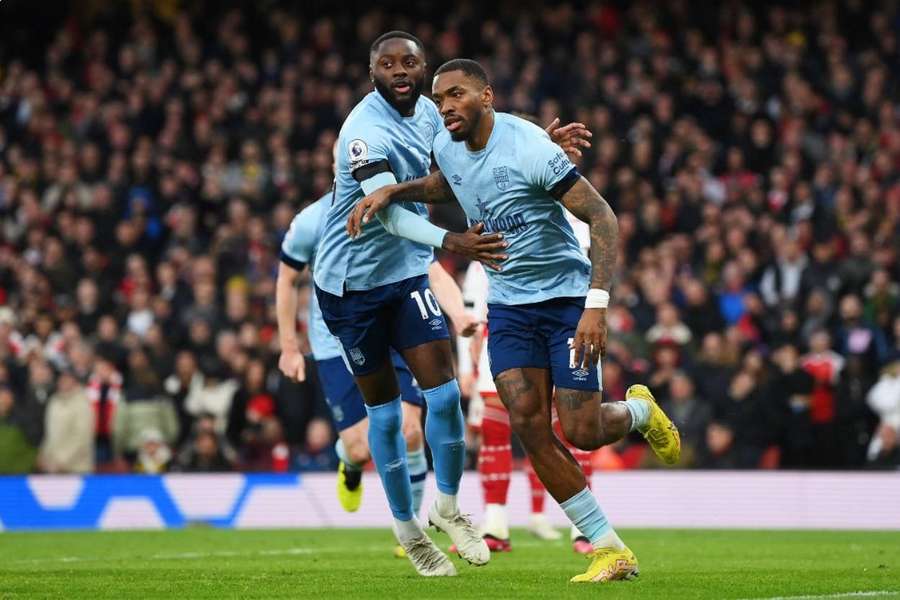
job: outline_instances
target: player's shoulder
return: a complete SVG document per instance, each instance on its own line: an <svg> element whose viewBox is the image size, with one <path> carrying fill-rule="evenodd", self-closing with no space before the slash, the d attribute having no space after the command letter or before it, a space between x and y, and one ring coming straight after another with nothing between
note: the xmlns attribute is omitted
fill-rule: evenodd
<svg viewBox="0 0 900 600"><path fill-rule="evenodd" d="M315 201L309 204L296 214L292 220L288 233L289 237L305 231L313 231L317 229L332 200L332 192L328 192Z"/></svg>
<svg viewBox="0 0 900 600"><path fill-rule="evenodd" d="M421 94L417 102L416 111L421 110L426 112L429 115L427 116L441 118L437 106L433 100Z"/></svg>
<svg viewBox="0 0 900 600"><path fill-rule="evenodd" d="M539 126L525 119L513 115L503 114L502 121L509 129L508 138L503 145L515 152L516 159L520 164L530 166L524 171L532 173L541 171L545 165L553 165L561 161L567 160L564 151L552 140L547 132Z"/></svg>
<svg viewBox="0 0 900 600"><path fill-rule="evenodd" d="M352 138L376 134L380 134L385 132L382 107L375 96L379 92L373 91L366 95L351 111L344 121L339 134L340 138L348 141Z"/></svg>
<svg viewBox="0 0 900 600"><path fill-rule="evenodd" d="M328 211L328 208L332 202L334 193L332 188L331 189L302 210L301 213L306 213L311 217L319 216Z"/></svg>
<svg viewBox="0 0 900 600"><path fill-rule="evenodd" d="M433 152L436 157L441 156L445 156L448 152L454 148L452 145L454 143L451 138L450 133L442 126L435 138L433 144Z"/></svg>
<svg viewBox="0 0 900 600"><path fill-rule="evenodd" d="M545 130L530 121L512 114L502 113L495 113L495 122L510 132L519 139L526 139L533 140L538 139L546 141L550 141L550 137Z"/></svg>

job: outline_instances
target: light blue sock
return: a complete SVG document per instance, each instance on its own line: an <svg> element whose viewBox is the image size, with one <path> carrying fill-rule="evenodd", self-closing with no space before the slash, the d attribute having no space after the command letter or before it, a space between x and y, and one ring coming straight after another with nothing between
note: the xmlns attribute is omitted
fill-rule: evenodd
<svg viewBox="0 0 900 600"><path fill-rule="evenodd" d="M590 489L586 487L585 489L560 504L562 508L570 520L592 544L595 548L614 547L620 550L624 545L610 524Z"/></svg>
<svg viewBox="0 0 900 600"><path fill-rule="evenodd" d="M402 418L401 400L399 396L388 403L372 407L367 405L366 410L369 417L369 428L368 437L370 449L394 518L401 521L408 521L413 518L410 479L406 459L405 442L401 430Z"/></svg>
<svg viewBox="0 0 900 600"><path fill-rule="evenodd" d="M339 459L344 463L347 470L362 471L364 465L359 465L350 460L343 441L339 438L335 444L335 451Z"/></svg>
<svg viewBox="0 0 900 600"><path fill-rule="evenodd" d="M460 391L457 380L453 379L439 386L423 391L428 409L425 426L425 435L432 452L435 475L438 490L444 494L456 496L465 461L464 420L460 404Z"/></svg>
<svg viewBox="0 0 900 600"><path fill-rule="evenodd" d="M637 398L625 400L625 405L631 416L632 421L630 430L633 431L640 429L646 426L648 422L651 408L649 402L645 400Z"/></svg>
<svg viewBox="0 0 900 600"><path fill-rule="evenodd" d="M412 497L412 509L414 514L418 514L422 505L428 468L424 447L420 447L418 450L412 451L407 450L407 463L410 476L410 480Z"/></svg>

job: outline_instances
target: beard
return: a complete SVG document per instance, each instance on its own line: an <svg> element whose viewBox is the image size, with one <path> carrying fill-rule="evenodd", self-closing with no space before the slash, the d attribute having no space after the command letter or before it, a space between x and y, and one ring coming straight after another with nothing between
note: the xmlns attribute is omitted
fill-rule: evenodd
<svg viewBox="0 0 900 600"><path fill-rule="evenodd" d="M422 88L424 84L424 77L417 80L409 78L410 91L402 97L398 97L396 90L391 85L384 82L376 77L374 83L376 89L389 104L402 114L408 113L415 107L416 103L420 96Z"/></svg>
<svg viewBox="0 0 900 600"><path fill-rule="evenodd" d="M450 132L451 141L458 142L465 141L468 137L469 133L469 129L464 125L457 130Z"/></svg>
<svg viewBox="0 0 900 600"><path fill-rule="evenodd" d="M457 130L449 132L452 141L459 142L468 140L472 133L472 132L477 130L481 119L482 115L480 112L474 114L470 117L463 120L461 125Z"/></svg>

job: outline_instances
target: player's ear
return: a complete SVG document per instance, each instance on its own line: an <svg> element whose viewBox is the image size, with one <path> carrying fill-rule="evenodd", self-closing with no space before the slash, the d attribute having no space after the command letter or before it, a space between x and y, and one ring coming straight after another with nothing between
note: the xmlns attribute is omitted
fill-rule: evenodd
<svg viewBox="0 0 900 600"><path fill-rule="evenodd" d="M486 85L482 93L482 102L483 106L488 107L492 106L494 98L494 93L491 85Z"/></svg>

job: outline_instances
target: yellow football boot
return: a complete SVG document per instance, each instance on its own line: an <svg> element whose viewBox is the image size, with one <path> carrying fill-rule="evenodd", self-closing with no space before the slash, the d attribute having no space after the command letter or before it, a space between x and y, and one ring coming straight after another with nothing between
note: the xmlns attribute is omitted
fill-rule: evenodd
<svg viewBox="0 0 900 600"><path fill-rule="evenodd" d="M571 578L570 582L579 583L596 583L635 578L639 575L637 558L627 547L620 550L612 548L606 548L596 549L587 555L592 561L586 572Z"/></svg>
<svg viewBox="0 0 900 600"><path fill-rule="evenodd" d="M355 512L359 509L362 498L362 481L353 489L347 488L347 477L345 463L341 460L339 463L337 481L337 493L339 501L343 509L348 512Z"/></svg>
<svg viewBox="0 0 900 600"><path fill-rule="evenodd" d="M650 414L647 424L642 428L637 428L648 442L655 453L663 462L670 465L678 462L681 450L680 436L677 428L656 402L650 390L645 385L631 385L626 392L626 400L634 398L644 400L650 404Z"/></svg>

